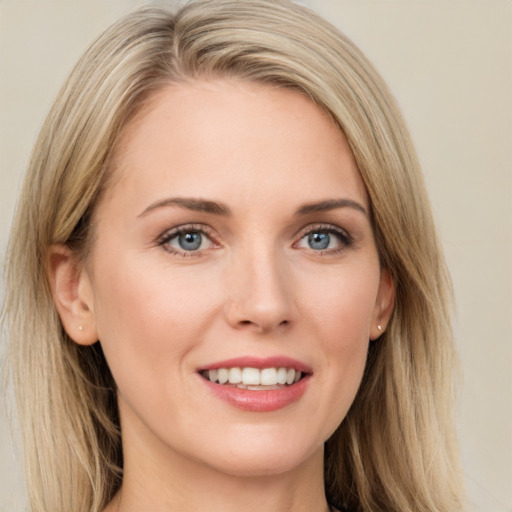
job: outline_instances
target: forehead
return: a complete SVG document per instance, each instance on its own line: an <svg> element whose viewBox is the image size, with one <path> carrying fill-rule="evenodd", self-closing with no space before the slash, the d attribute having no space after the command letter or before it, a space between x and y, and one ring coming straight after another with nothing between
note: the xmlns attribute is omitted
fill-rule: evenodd
<svg viewBox="0 0 512 512"><path fill-rule="evenodd" d="M344 190L367 205L367 195L347 140L330 116L303 94L293 90L269 85L231 80L207 80L188 83L171 84L154 95L125 129L115 153L113 170L115 187L130 188L141 198L157 185L161 193L180 193L213 197L236 189L239 197L254 197L259 193L264 197L275 196L275 190L307 196L309 191L318 195L332 196L334 184L342 184ZM271 185L269 190L264 187L265 182Z"/></svg>

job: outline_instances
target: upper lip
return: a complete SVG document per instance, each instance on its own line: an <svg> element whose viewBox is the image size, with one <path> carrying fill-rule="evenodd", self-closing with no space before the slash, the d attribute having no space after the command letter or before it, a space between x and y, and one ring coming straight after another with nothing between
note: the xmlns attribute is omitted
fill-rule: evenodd
<svg viewBox="0 0 512 512"><path fill-rule="evenodd" d="M258 357L254 356L243 356L241 357L231 358L226 360L218 361L202 366L199 371L219 369L220 368L248 367L260 369L276 367L277 368L283 367L288 368L292 368L303 373L312 373L312 369L306 364L293 358L286 356Z"/></svg>

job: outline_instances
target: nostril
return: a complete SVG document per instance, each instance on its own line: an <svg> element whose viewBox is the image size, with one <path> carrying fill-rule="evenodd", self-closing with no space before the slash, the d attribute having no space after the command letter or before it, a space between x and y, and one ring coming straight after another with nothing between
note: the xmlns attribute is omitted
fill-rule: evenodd
<svg viewBox="0 0 512 512"><path fill-rule="evenodd" d="M272 328L272 325L268 324L267 326L263 321L261 324L257 322L249 320L241 320L237 323L239 327L246 327L253 326L256 328L266 331ZM276 324L274 324L274 327L282 328L288 326L290 322L287 320L282 320L282 321Z"/></svg>

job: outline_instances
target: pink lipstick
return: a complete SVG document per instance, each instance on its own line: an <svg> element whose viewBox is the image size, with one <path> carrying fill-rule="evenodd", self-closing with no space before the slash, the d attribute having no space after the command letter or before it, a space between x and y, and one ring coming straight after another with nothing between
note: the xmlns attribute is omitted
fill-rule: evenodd
<svg viewBox="0 0 512 512"><path fill-rule="evenodd" d="M215 396L242 410L257 412L268 412L280 409L300 399L307 389L312 373L311 368L300 361L286 357L279 356L269 358L247 357L235 358L206 365L197 371L205 384Z"/></svg>

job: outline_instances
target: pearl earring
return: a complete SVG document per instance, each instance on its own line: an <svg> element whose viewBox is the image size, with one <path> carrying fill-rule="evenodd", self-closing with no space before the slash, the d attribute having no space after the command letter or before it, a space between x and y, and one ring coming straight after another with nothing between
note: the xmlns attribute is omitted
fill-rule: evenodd
<svg viewBox="0 0 512 512"><path fill-rule="evenodd" d="M379 325L377 325L378 330L381 332L382 332L382 327L379 323Z"/></svg>
<svg viewBox="0 0 512 512"><path fill-rule="evenodd" d="M79 331L83 331L83 326L81 325L79 325L78 328Z"/></svg>

